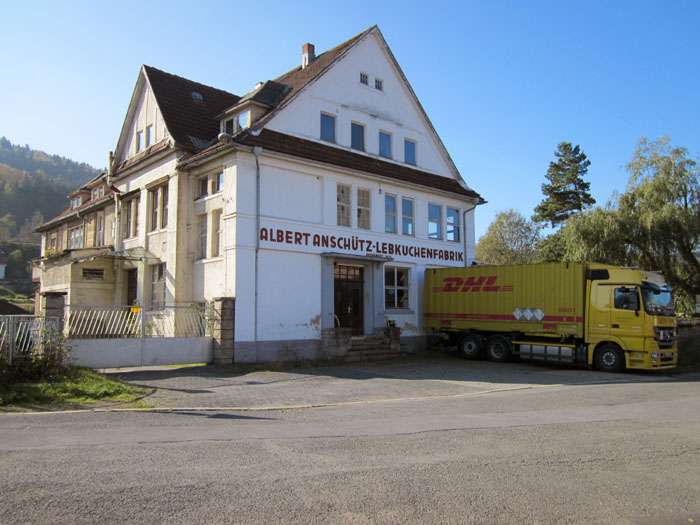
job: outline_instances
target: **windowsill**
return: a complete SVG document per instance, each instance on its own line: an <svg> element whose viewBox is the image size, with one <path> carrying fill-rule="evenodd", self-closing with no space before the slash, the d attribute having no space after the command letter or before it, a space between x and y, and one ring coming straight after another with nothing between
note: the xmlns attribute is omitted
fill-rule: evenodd
<svg viewBox="0 0 700 525"><path fill-rule="evenodd" d="M378 89L375 87L371 86L368 84L363 84L362 82L358 82L358 83L361 87L369 90L375 93L384 95L386 92L383 91L383 89Z"/></svg>
<svg viewBox="0 0 700 525"><path fill-rule="evenodd" d="M207 200L211 198L217 197L221 195L222 195L223 191L218 191L218 192L201 196L194 199L194 202L202 202Z"/></svg>
<svg viewBox="0 0 700 525"><path fill-rule="evenodd" d="M402 309L400 308L395 308L391 309L385 309L385 314L402 315L414 315L416 311L414 311L409 308Z"/></svg>
<svg viewBox="0 0 700 525"><path fill-rule="evenodd" d="M149 231L147 234L148 236L156 234L165 233L167 232L167 226L165 227Z"/></svg>
<svg viewBox="0 0 700 525"><path fill-rule="evenodd" d="M210 258L198 259L194 260L194 263L198 263L205 264L216 262L223 261L223 256L220 255L215 257Z"/></svg>

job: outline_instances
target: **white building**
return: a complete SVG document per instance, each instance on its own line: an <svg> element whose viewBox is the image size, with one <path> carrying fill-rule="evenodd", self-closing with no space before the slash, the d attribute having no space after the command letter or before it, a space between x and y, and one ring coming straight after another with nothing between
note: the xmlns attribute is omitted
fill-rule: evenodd
<svg viewBox="0 0 700 525"><path fill-rule="evenodd" d="M407 349L424 344L422 317L423 271L429 267L469 264L474 258L474 208L484 201L463 180L376 25L344 43L316 57L312 44L303 45L302 65L240 97L145 66L141 69L108 175L82 189L85 199L39 229L44 234L43 259L35 275L41 279L41 294L65 293L69 304L182 304L206 302L219 297L235 298L235 361L261 361L281 358L322 357L353 335L369 335L391 323L401 329L401 343ZM91 200L98 183L106 188ZM100 212L104 224L98 238Z"/></svg>

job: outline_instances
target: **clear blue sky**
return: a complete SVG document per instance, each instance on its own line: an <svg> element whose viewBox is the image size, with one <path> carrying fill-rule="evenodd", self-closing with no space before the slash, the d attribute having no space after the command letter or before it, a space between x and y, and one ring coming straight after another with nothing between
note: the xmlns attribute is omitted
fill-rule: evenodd
<svg viewBox="0 0 700 525"><path fill-rule="evenodd" d="M606 203L614 190L624 190L628 177L625 168L640 137L670 136L674 144L686 146L695 158L700 147L700 67L700 1L567 1L391 2L355 0L351 2L123 1L32 1L0 0L0 49L4 50L0 80L0 133L11 141L101 167L115 147L141 63L238 94L249 92L257 82L273 78L299 64L302 44L311 41L319 54L377 23L465 180L490 202L477 210L477 237L483 234L497 211L514 207L529 217L541 197L541 184L558 142L579 143L591 161L588 179L597 202Z"/></svg>

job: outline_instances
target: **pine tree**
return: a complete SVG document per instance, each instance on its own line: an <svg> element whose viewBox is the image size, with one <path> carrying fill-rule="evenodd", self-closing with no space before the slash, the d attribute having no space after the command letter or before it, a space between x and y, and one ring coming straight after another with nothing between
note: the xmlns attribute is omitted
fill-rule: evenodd
<svg viewBox="0 0 700 525"><path fill-rule="evenodd" d="M587 173L590 162L577 144L574 148L570 142L561 142L555 152L556 162L552 161L546 174L546 179L550 182L542 184L542 191L546 198L534 209L533 220L537 222L550 222L552 227L560 225L566 221L572 214L583 210L596 202L590 195L590 183L586 182L583 178Z"/></svg>

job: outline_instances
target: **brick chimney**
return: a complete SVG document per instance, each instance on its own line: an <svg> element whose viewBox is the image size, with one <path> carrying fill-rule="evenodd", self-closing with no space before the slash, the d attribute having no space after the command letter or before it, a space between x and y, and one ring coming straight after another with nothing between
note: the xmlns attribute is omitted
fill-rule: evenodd
<svg viewBox="0 0 700 525"><path fill-rule="evenodd" d="M313 44L307 43L302 45L302 70L311 62L315 59L315 49Z"/></svg>

